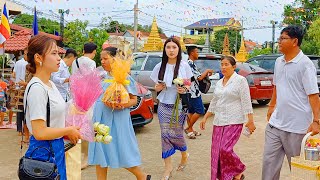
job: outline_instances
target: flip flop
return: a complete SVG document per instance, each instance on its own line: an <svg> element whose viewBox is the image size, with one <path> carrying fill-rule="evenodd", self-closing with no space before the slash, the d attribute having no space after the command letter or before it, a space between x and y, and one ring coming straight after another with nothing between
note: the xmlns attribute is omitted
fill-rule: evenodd
<svg viewBox="0 0 320 180"><path fill-rule="evenodd" d="M196 137L194 133L195 132L188 132L187 137L190 139L196 139Z"/></svg>
<svg viewBox="0 0 320 180"><path fill-rule="evenodd" d="M197 131L193 131L196 137L197 136L201 136L201 133Z"/></svg>
<svg viewBox="0 0 320 180"><path fill-rule="evenodd" d="M189 157L189 153L187 153L187 163L185 164L179 164L176 170L177 171L182 171L186 168L188 161Z"/></svg>

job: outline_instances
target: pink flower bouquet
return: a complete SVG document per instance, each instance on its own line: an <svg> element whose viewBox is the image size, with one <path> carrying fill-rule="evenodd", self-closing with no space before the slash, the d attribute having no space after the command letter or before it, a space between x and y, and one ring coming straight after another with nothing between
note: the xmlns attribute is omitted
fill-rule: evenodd
<svg viewBox="0 0 320 180"><path fill-rule="evenodd" d="M99 97L102 94L103 90L101 86L101 80L99 72L95 70L90 70L82 69L75 74L70 77L70 89L72 97L72 101L69 102L68 110L68 114L66 120L66 126L76 126L80 127L80 132L83 139L92 142L94 141L94 131L92 121L92 107L95 102Z"/></svg>

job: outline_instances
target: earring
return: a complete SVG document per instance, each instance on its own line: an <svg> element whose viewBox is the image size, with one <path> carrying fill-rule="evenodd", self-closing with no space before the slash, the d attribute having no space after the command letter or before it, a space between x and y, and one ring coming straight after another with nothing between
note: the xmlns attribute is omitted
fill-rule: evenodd
<svg viewBox="0 0 320 180"><path fill-rule="evenodd" d="M42 66L42 62L39 62L40 66Z"/></svg>

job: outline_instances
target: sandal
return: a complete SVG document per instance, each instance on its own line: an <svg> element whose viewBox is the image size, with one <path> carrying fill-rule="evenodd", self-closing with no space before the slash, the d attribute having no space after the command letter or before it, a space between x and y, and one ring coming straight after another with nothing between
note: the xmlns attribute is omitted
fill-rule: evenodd
<svg viewBox="0 0 320 180"><path fill-rule="evenodd" d="M169 180L172 176L172 171L174 170L171 170L169 174L169 175L164 176L160 179L163 180ZM151 178L151 177L150 176L150 178Z"/></svg>
<svg viewBox="0 0 320 180"><path fill-rule="evenodd" d="M146 180L151 180L151 175L147 175Z"/></svg>
<svg viewBox="0 0 320 180"><path fill-rule="evenodd" d="M234 177L233 180L244 180L245 178L246 177L242 174L240 178L241 179L237 178Z"/></svg>
<svg viewBox="0 0 320 180"><path fill-rule="evenodd" d="M188 138L191 139L196 139L196 137L194 133L195 132L188 132L187 135Z"/></svg>
<svg viewBox="0 0 320 180"><path fill-rule="evenodd" d="M185 134L187 135L189 133L187 129L184 129Z"/></svg>
<svg viewBox="0 0 320 180"><path fill-rule="evenodd" d="M201 136L201 133L197 131L193 131L196 137L197 136Z"/></svg>
<svg viewBox="0 0 320 180"><path fill-rule="evenodd" d="M176 170L177 171L182 171L186 168L187 164L188 163L184 164L179 164L179 165ZM189 153L187 153L187 160L186 158L187 162L189 158Z"/></svg>

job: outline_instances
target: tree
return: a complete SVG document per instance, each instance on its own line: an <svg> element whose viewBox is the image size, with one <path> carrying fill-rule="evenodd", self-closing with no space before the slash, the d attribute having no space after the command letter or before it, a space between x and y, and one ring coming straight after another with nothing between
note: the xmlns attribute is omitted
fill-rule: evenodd
<svg viewBox="0 0 320 180"><path fill-rule="evenodd" d="M255 48L249 55L248 59L249 59L256 56L264 54L271 54L272 53L272 49L270 48L262 48L264 49Z"/></svg>
<svg viewBox="0 0 320 180"><path fill-rule="evenodd" d="M96 55L94 59L96 62L97 66L101 65L100 56L100 55L102 48L103 43L107 40L109 36L107 32L103 29L99 28L93 28L95 29L91 29L89 33L89 41L94 42L97 46L97 51Z"/></svg>
<svg viewBox="0 0 320 180"><path fill-rule="evenodd" d="M98 67L101 64L100 59L100 55L102 47L102 44L107 40L109 36L107 32L104 29L100 28L94 28L89 31L87 29L88 21L83 22L79 20L75 20L75 21L68 23L65 29L65 35L64 41L66 46L75 49L79 55L80 56L83 52L83 48L84 44L88 42L92 42L96 44L97 46L97 51L96 55L94 59Z"/></svg>
<svg viewBox="0 0 320 180"><path fill-rule="evenodd" d="M129 30L133 31L134 30L134 26L132 23L131 25L120 23L117 21L111 19L113 18L109 17L107 18L102 18L101 22L99 26L100 28L104 29L109 33L113 33L117 32L117 28L119 32L126 32L124 31ZM151 32L151 25L142 25L138 24L137 29L139 31L147 32ZM158 29L159 33L163 33L163 31L159 26Z"/></svg>
<svg viewBox="0 0 320 180"><path fill-rule="evenodd" d="M215 38L213 42L211 42L212 48L216 53L221 54L223 49L223 44L226 33L228 33L230 48L231 48L230 51L232 54L235 54L235 50L234 49L236 42L236 35L237 37L237 50L239 50L241 43L241 37L238 30L230 29L221 29L223 30L219 30L214 33Z"/></svg>
<svg viewBox="0 0 320 180"><path fill-rule="evenodd" d="M284 8L284 18L283 22L287 24L294 24L303 26L307 28L308 29L313 22L319 15L318 15L320 11L320 1L318 0L295 0L295 2L291 5L286 5Z"/></svg>
<svg viewBox="0 0 320 180"><path fill-rule="evenodd" d="M67 47L75 49L79 55L83 53L83 45L87 42L89 41L88 35L87 24L88 26L88 21L83 22L77 19L77 20L70 22L66 25L66 27L64 31L64 42Z"/></svg>
<svg viewBox="0 0 320 180"><path fill-rule="evenodd" d="M59 22L52 20L44 18L39 18L38 21L38 25L39 31L41 31L52 34L55 34L55 32L60 32L60 26ZM16 24L24 27L31 28L32 28L33 20L34 16L32 15L24 14L20 14L15 17L13 22L11 23Z"/></svg>
<svg viewBox="0 0 320 180"><path fill-rule="evenodd" d="M320 55L320 28L319 30L320 24L320 18L319 18L315 20L310 27L307 32L308 36L309 37L306 37L302 43L301 49L302 49L304 53L309 54L316 54Z"/></svg>
<svg viewBox="0 0 320 180"><path fill-rule="evenodd" d="M205 43L205 38L201 37L199 37L201 38L197 40L196 44L199 45L204 45Z"/></svg>

